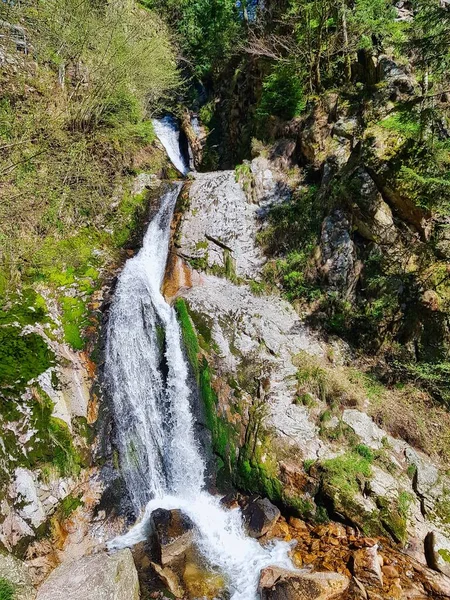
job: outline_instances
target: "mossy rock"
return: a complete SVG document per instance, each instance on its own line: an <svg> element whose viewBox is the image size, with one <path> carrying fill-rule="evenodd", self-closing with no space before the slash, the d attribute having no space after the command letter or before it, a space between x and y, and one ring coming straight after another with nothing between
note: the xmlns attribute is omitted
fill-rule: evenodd
<svg viewBox="0 0 450 600"><path fill-rule="evenodd" d="M31 333L23 334L21 328L11 325L0 327L0 387L18 391L23 391L29 381L35 378L55 364L55 356L41 336L35 333Z"/></svg>

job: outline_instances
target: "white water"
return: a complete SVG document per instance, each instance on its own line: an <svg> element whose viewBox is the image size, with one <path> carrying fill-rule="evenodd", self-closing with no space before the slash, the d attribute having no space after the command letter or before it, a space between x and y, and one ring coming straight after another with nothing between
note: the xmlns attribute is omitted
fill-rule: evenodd
<svg viewBox="0 0 450 600"><path fill-rule="evenodd" d="M179 508L189 516L196 525L196 545L211 566L224 575L233 600L255 600L260 570L269 565L293 568L288 556L290 546L282 541L265 548L245 534L240 511L222 508L220 499L205 492L204 465L194 434L188 382L188 370L182 347L180 330L174 309L166 303L160 291L168 253L171 217L181 184L175 184L162 196L160 209L148 228L141 252L127 262L119 280L111 308L107 338L105 371L114 407L116 430L116 442L119 452L121 469L137 512L145 510L141 520L125 535L110 542L109 549L129 547L148 537L151 513L157 508ZM161 348L162 331L165 331L165 353Z"/></svg>
<svg viewBox="0 0 450 600"><path fill-rule="evenodd" d="M176 121L172 116L167 116L161 119L153 119L153 124L155 132L165 149L172 163L178 170L181 174L185 175L190 171L182 156L180 150L180 136Z"/></svg>

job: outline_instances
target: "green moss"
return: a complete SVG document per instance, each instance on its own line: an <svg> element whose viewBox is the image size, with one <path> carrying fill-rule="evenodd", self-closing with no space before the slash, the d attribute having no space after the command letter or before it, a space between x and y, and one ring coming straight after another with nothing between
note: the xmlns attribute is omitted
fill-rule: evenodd
<svg viewBox="0 0 450 600"><path fill-rule="evenodd" d="M14 586L7 580L1 577L0 578L0 600L14 600L16 596Z"/></svg>
<svg viewBox="0 0 450 600"><path fill-rule="evenodd" d="M412 500L412 496L407 491L402 491L399 495L399 499L391 502L384 498L377 498L377 505L380 511L379 516L381 524L389 535L398 543L404 543L407 539L407 528L409 511Z"/></svg>
<svg viewBox="0 0 450 600"><path fill-rule="evenodd" d="M392 114L378 123L380 126L385 129L396 132L405 137L409 137L417 139L419 137L421 129L420 118L418 114L410 110L400 110Z"/></svg>
<svg viewBox="0 0 450 600"><path fill-rule="evenodd" d="M224 261L225 275L227 279L234 283L238 283L238 278L236 273L236 269L235 262L229 250L225 249L224 252Z"/></svg>
<svg viewBox="0 0 450 600"><path fill-rule="evenodd" d="M198 381L199 381L199 362L198 357L200 349L196 333L192 324L186 304L186 302L180 298L176 301L175 306L182 332L183 340L188 358Z"/></svg>
<svg viewBox="0 0 450 600"><path fill-rule="evenodd" d="M23 289L21 296L17 295L9 299L10 308L7 310L0 310L0 325L17 323L22 326L31 325L38 323L47 323L48 317L46 303L43 297L30 288Z"/></svg>
<svg viewBox="0 0 450 600"><path fill-rule="evenodd" d="M363 444L358 444L354 449L357 454L364 458L371 463L373 462L374 458L374 454L371 449L367 446Z"/></svg>
<svg viewBox="0 0 450 600"><path fill-rule="evenodd" d="M197 335L199 345L205 352L209 353L213 344L211 331L212 327L212 321L207 317L189 308L189 314L195 327Z"/></svg>
<svg viewBox="0 0 450 600"><path fill-rule="evenodd" d="M165 338L166 340L165 330L163 326L157 323L156 328L156 335L158 346L160 352L163 352L165 347Z"/></svg>
<svg viewBox="0 0 450 600"><path fill-rule="evenodd" d="M50 463L62 476L75 475L79 473L82 462L81 457L74 445L72 435L66 423L60 419L52 416L53 404L47 395L41 390L36 390L36 397L32 406L31 427L35 432L26 449L27 450L25 464L31 468L36 468Z"/></svg>
<svg viewBox="0 0 450 600"><path fill-rule="evenodd" d="M445 549L441 549L437 551L439 552L438 553L445 562L450 563L450 551Z"/></svg>
<svg viewBox="0 0 450 600"><path fill-rule="evenodd" d="M80 496L74 496L70 494L64 498L60 503L58 507L58 510L62 519L66 519L80 506L84 506Z"/></svg>
<svg viewBox="0 0 450 600"><path fill-rule="evenodd" d="M117 214L115 218L114 226L113 241L114 245L119 248L125 245L140 221L148 201L148 192L144 191L143 193L135 195L130 194L129 192L125 193L118 208Z"/></svg>
<svg viewBox="0 0 450 600"><path fill-rule="evenodd" d="M309 472L312 466L316 463L316 459L308 459L303 462L303 467L306 473L310 473Z"/></svg>
<svg viewBox="0 0 450 600"><path fill-rule="evenodd" d="M85 342L82 336L82 331L88 325L87 316L87 310L84 301L79 298L73 297L64 297L60 300L62 311L62 322L65 340L76 350L81 350L84 348Z"/></svg>
<svg viewBox="0 0 450 600"><path fill-rule="evenodd" d="M361 487L361 481L370 477L371 473L371 460L354 452L349 452L328 460L323 461L321 465L324 472L324 477L330 485L338 489L346 496L351 497L357 493Z"/></svg>
<svg viewBox="0 0 450 600"><path fill-rule="evenodd" d="M269 472L265 465L254 460L240 459L237 466L236 479L239 487L248 492L259 493L273 501L278 502L282 501L283 497L283 488L281 482Z"/></svg>
<svg viewBox="0 0 450 600"><path fill-rule="evenodd" d="M55 356L41 336L35 333L31 333L24 335L21 334L21 329L14 326L5 326L0 328L0 387L6 387L18 390L23 390L28 382L42 373L54 364Z"/></svg>

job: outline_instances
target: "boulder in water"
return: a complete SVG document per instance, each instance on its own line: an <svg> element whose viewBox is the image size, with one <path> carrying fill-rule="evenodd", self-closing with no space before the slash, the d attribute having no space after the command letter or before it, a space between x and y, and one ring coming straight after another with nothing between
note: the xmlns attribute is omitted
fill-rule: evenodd
<svg viewBox="0 0 450 600"><path fill-rule="evenodd" d="M258 538L270 532L278 520L281 514L278 508L271 503L268 499L258 499L250 502L243 512L243 514L247 529L249 535L254 538Z"/></svg>
<svg viewBox="0 0 450 600"><path fill-rule="evenodd" d="M104 552L91 556L85 557L74 562L62 564L53 571L38 591L37 600L77 600L84 598L91 600L124 600L139 600L139 585L138 576L130 549L124 549L110 556Z"/></svg>
<svg viewBox="0 0 450 600"><path fill-rule="evenodd" d="M194 525L190 518L178 509L169 510L163 509L157 509L151 514L152 527L154 532L157 549L158 559L161 565L165 566L171 564L184 554L191 548L193 541L193 533Z"/></svg>
<svg viewBox="0 0 450 600"><path fill-rule="evenodd" d="M259 591L261 600L336 600L344 598L350 583L349 578L341 574L329 572L323 572L311 573L290 571L276 567L268 567L261 572L259 584Z"/></svg>

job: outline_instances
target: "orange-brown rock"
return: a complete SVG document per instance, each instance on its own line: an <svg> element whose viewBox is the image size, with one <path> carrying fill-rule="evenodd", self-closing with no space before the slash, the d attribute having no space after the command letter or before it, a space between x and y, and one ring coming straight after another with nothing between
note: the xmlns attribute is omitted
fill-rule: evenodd
<svg viewBox="0 0 450 600"><path fill-rule="evenodd" d="M377 546L374 546L360 549L355 552L353 558L353 571L356 578L364 584L380 587L383 587L383 576L378 555Z"/></svg>
<svg viewBox="0 0 450 600"><path fill-rule="evenodd" d="M348 578L343 575L336 573L310 573L289 571L275 567L268 567L261 572L259 587L259 591L261 600L336 600L344 598L350 582Z"/></svg>
<svg viewBox="0 0 450 600"><path fill-rule="evenodd" d="M175 299L181 290L192 287L192 272L188 264L174 252L171 252L167 263L166 272L163 284L163 294L167 302L170 303Z"/></svg>

